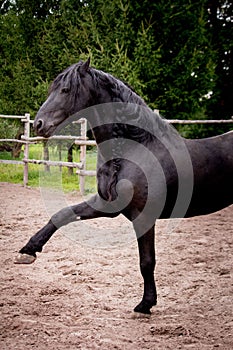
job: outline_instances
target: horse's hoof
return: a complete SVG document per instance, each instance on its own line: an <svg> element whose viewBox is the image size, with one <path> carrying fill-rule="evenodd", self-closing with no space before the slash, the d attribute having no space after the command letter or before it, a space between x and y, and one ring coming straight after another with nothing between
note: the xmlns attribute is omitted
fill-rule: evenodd
<svg viewBox="0 0 233 350"><path fill-rule="evenodd" d="M16 258L14 262L16 264L32 264L36 259L37 258L31 255L26 254L22 254L20 253Z"/></svg>
<svg viewBox="0 0 233 350"><path fill-rule="evenodd" d="M135 312L135 310L131 315L131 319L149 319L151 316L151 314L147 314L139 312Z"/></svg>
<svg viewBox="0 0 233 350"><path fill-rule="evenodd" d="M153 302L150 302L142 300L134 309L134 312L137 313L148 315L151 315L151 311L149 310L157 303Z"/></svg>

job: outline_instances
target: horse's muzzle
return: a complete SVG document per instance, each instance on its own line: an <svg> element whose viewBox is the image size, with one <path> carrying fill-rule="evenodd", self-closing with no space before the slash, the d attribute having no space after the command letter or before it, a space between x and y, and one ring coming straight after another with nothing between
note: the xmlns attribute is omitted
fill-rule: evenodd
<svg viewBox="0 0 233 350"><path fill-rule="evenodd" d="M50 123L46 123L42 118L35 118L33 125L33 127L37 135L40 136L47 138L51 136L55 128L55 125Z"/></svg>

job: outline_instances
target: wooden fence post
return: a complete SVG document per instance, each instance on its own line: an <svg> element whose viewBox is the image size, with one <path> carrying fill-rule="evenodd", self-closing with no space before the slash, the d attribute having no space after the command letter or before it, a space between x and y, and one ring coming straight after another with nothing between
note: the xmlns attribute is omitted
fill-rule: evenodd
<svg viewBox="0 0 233 350"><path fill-rule="evenodd" d="M58 141L58 148L59 162L61 162L62 158L62 150L61 143L62 142ZM62 166L59 166L59 169L61 173L62 171Z"/></svg>
<svg viewBox="0 0 233 350"><path fill-rule="evenodd" d="M27 160L29 159L29 142L26 141L24 145L24 160L23 158L24 164L24 186L26 187L28 184L28 164ZM21 120L24 122L24 136L25 138L29 138L30 136L30 114L26 113L25 116L25 118Z"/></svg>
<svg viewBox="0 0 233 350"><path fill-rule="evenodd" d="M48 143L47 141L43 141L43 158L45 161L49 161L49 150ZM45 172L50 172L50 166L47 164L45 164L44 167Z"/></svg>
<svg viewBox="0 0 233 350"><path fill-rule="evenodd" d="M69 162L73 162L73 144L69 147L68 145L68 149L67 160ZM68 167L68 172L69 176L73 175L73 168Z"/></svg>
<svg viewBox="0 0 233 350"><path fill-rule="evenodd" d="M86 167L86 144L82 144L81 146L80 144L80 161L82 164L82 169L85 173ZM86 138L87 127L87 123L86 119L83 119L81 123L81 138L85 140ZM80 172L79 177L80 175L80 182L79 180L80 186L80 191L81 195L84 195L85 191L85 175L84 175Z"/></svg>

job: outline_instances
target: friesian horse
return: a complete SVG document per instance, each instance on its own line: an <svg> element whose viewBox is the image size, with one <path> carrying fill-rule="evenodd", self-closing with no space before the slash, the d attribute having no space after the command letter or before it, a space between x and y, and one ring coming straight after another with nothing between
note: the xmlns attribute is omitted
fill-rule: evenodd
<svg viewBox="0 0 233 350"><path fill-rule="evenodd" d="M142 300L135 308L135 312L150 314L152 306L156 305L157 297L154 275L155 263L155 250L154 233L155 221L160 218L185 217L208 214L221 209L233 203L233 131L212 138L190 140L182 138L168 122L152 111L130 86L111 75L91 67L89 58L85 63L81 61L69 67L57 76L51 85L47 99L38 111L34 123L35 132L40 136L49 137L68 121L84 117L88 120L97 143L98 149L97 179L98 193L89 200L63 209L57 212L42 229L37 232L20 251L15 263L32 263L36 258L36 252L41 252L44 245L59 228L72 222L100 217L115 217L121 213L132 222L137 237L140 260L140 268L144 281L144 292Z"/></svg>

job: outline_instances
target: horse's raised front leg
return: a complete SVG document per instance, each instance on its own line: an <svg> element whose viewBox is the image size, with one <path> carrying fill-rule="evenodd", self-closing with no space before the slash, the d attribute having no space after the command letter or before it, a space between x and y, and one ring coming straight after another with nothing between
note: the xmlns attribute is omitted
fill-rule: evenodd
<svg viewBox="0 0 233 350"><path fill-rule="evenodd" d="M114 217L118 215L118 213L111 210L110 205L104 201L97 195L86 202L83 202L79 204L64 208L53 215L47 224L33 236L30 239L26 245L19 251L19 255L15 261L15 263L22 264L28 264L34 262L36 258L36 252L41 252L44 245L51 237L55 232L59 228L70 223L78 220L82 220L91 219L99 217Z"/></svg>
<svg viewBox="0 0 233 350"><path fill-rule="evenodd" d="M156 305L157 301L157 296L155 282L154 278L155 260L155 240L154 225L152 228L140 237L138 238L138 242L140 261L140 268L144 281L144 292L142 300L135 308L134 311L145 314L151 314L150 310L152 306ZM138 236L138 232L136 231L136 232Z"/></svg>

